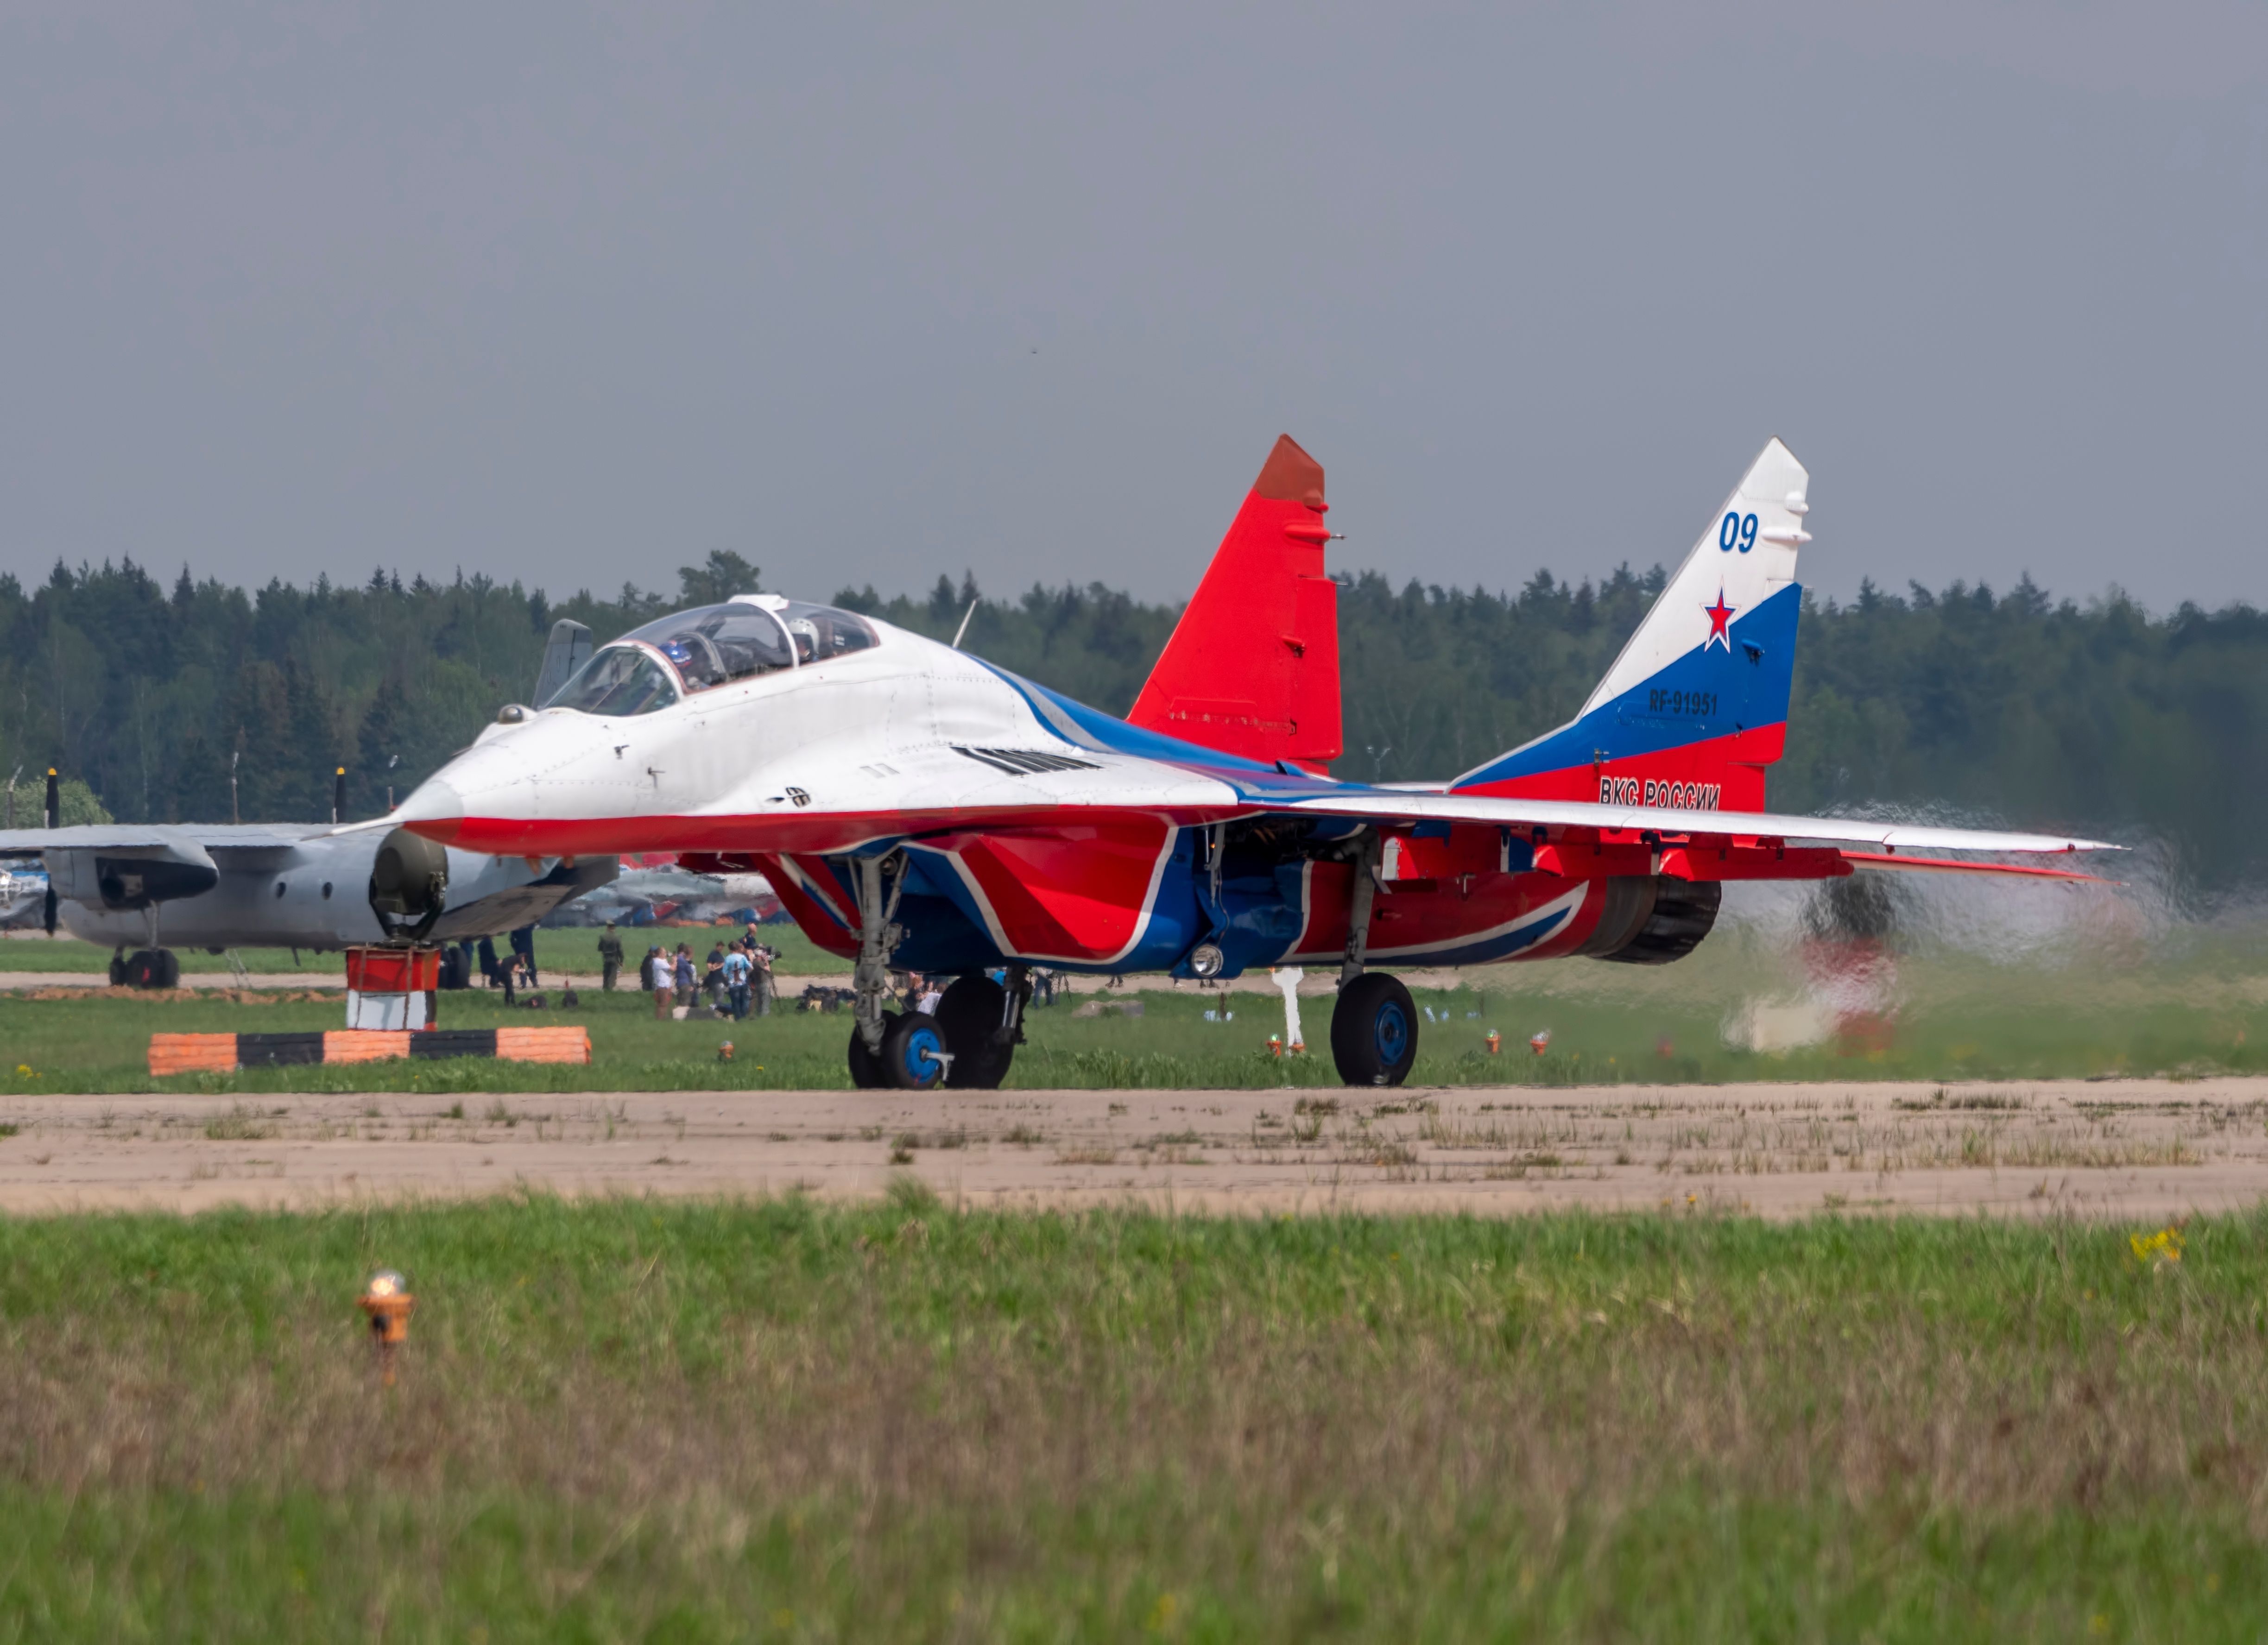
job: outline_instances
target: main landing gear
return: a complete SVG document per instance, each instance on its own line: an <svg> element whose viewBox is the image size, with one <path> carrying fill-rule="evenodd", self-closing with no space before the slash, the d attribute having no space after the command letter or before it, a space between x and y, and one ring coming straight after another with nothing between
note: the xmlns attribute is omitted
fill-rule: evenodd
<svg viewBox="0 0 2268 1645"><path fill-rule="evenodd" d="M1403 1083L1415 1061L1418 1038L1418 1014L1407 988L1389 974L1366 973L1364 965L1381 846L1374 834L1366 840L1355 862L1347 942L1329 1032L1334 1062L1344 1083L1351 1086L1397 1086Z"/></svg>
<svg viewBox="0 0 2268 1645"><path fill-rule="evenodd" d="M1342 987L1332 1015L1330 1035L1334 1061L1343 1081L1350 1086L1398 1086L1403 1083L1414 1061L1418 1044L1418 1017L1409 992L1397 978L1383 973L1365 973Z"/></svg>
<svg viewBox="0 0 2268 1645"><path fill-rule="evenodd" d="M896 853L882 859L860 859L852 865L860 922L860 948L854 977L856 1021L848 1048L848 1068L854 1086L860 1089L997 1089L1010 1068L1015 1046L1022 1040L1022 1014L1032 988L1023 966L1010 966L1005 988L980 973L961 977L946 988L934 1015L885 1010L890 959L904 934L895 920L902 885L904 859Z"/></svg>

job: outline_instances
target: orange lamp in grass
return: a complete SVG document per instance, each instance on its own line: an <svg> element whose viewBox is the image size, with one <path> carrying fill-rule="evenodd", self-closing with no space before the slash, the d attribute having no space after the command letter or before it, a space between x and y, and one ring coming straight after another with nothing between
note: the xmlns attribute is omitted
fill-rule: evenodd
<svg viewBox="0 0 2268 1645"><path fill-rule="evenodd" d="M394 1357L397 1349L408 1340L409 1318L416 1304L401 1274L390 1269L376 1271L370 1278L358 1304L369 1318L385 1384L390 1387L394 1380Z"/></svg>

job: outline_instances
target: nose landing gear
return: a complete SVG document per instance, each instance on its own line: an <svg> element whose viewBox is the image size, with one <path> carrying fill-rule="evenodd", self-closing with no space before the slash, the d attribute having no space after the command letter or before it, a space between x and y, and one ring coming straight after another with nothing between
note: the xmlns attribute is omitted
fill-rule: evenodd
<svg viewBox="0 0 2268 1645"><path fill-rule="evenodd" d="M858 1089L932 1090L946 1082L956 1058L936 1019L917 1012L887 1013L884 1010L890 959L904 934L895 920L906 870L903 854L895 852L883 858L856 858L850 865L860 920L860 944L854 977L856 1020L848 1050L849 1073Z"/></svg>
<svg viewBox="0 0 2268 1645"><path fill-rule="evenodd" d="M856 857L850 864L856 903L860 919L860 944L854 973L854 1028L849 1056L849 1069L855 1087L874 1089L898 1083L890 1076L885 1056L885 1042L894 1021L882 1009L887 988L888 962L903 935L895 918L902 889L904 867L902 853L893 853L886 858Z"/></svg>
<svg viewBox="0 0 2268 1645"><path fill-rule="evenodd" d="M853 1083L858 1088L997 1090L1010 1069L1016 1044L1022 1039L1021 1018L1032 989L1023 967L1010 967L1007 988L978 973L959 978L946 989L933 1017L914 1012L884 1015L881 1048L870 1051L862 1028L853 1030L847 1054Z"/></svg>

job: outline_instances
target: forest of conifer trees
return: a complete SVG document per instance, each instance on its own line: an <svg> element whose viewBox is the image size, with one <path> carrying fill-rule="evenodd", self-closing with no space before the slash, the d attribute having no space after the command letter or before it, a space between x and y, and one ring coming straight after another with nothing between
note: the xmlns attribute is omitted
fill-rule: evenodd
<svg viewBox="0 0 2268 1645"><path fill-rule="evenodd" d="M0 575L0 775L57 764L122 820L227 820L232 758L245 820L327 817L333 767L348 766L352 811L371 816L465 745L500 704L529 695L549 627L563 615L587 623L601 641L674 605L755 588L759 570L734 554L682 569L678 590L565 599L472 575L441 584L376 570L363 584L238 589L182 571L169 589L133 562L56 568L34 587ZM2268 854L2249 826L2268 799L2268 775L2257 754L2268 727L2268 618L2247 606L2152 614L2117 593L2081 603L2051 598L2026 579L2004 593L1967 584L1894 594L1867 585L1852 602L1806 601L1787 754L1770 783L1775 809L1936 805L1971 817L2166 840L2190 883L2223 888L2256 877ZM1392 584L1367 571L1345 580L1340 605L1347 749L1339 775L1387 780L1453 775L1570 717L1662 586L1663 574L1622 567L1594 584L1538 574L1514 593ZM1113 712L1126 711L1176 614L1105 587L1035 587L1015 598L981 600L964 643L990 660ZM885 599L871 588L842 591L836 602L948 639L978 590L943 576L928 593Z"/></svg>

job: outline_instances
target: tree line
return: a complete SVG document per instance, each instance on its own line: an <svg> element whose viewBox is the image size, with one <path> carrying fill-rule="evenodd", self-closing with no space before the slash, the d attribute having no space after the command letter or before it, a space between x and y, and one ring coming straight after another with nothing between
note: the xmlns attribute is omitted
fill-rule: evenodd
<svg viewBox="0 0 2268 1645"><path fill-rule="evenodd" d="M681 570L677 590L564 599L476 575L440 583L377 570L364 583L237 588L182 570L169 588L132 561L56 568L35 586L0 575L0 776L21 767L18 822L34 820L44 768L54 762L122 820L320 820L328 816L334 768L348 767L350 812L372 816L468 744L501 704L530 695L549 629L562 616L586 623L601 642L668 609L758 587L758 568L722 551ZM2268 772L2255 754L2268 731L2268 617L2243 605L2153 614L2117 591L2083 602L2052 599L2027 578L1999 594L1981 582L1891 593L1868 584L1848 603L1806 596L1786 756L1770 778L1775 809L1935 805L1965 817L2164 839L2194 884L2221 888L2257 877L2268 854L2250 823L2268 799ZM1515 592L1391 583L1373 571L1344 579L1340 606L1346 745L1339 775L1381 780L1452 776L1571 718L1661 589L1665 573L1622 567L1594 583L1538 573ZM973 578L941 576L928 592L885 598L870 587L841 591L835 602L948 640L975 602L965 648L1114 714L1126 712L1178 614L1095 583L981 599Z"/></svg>

